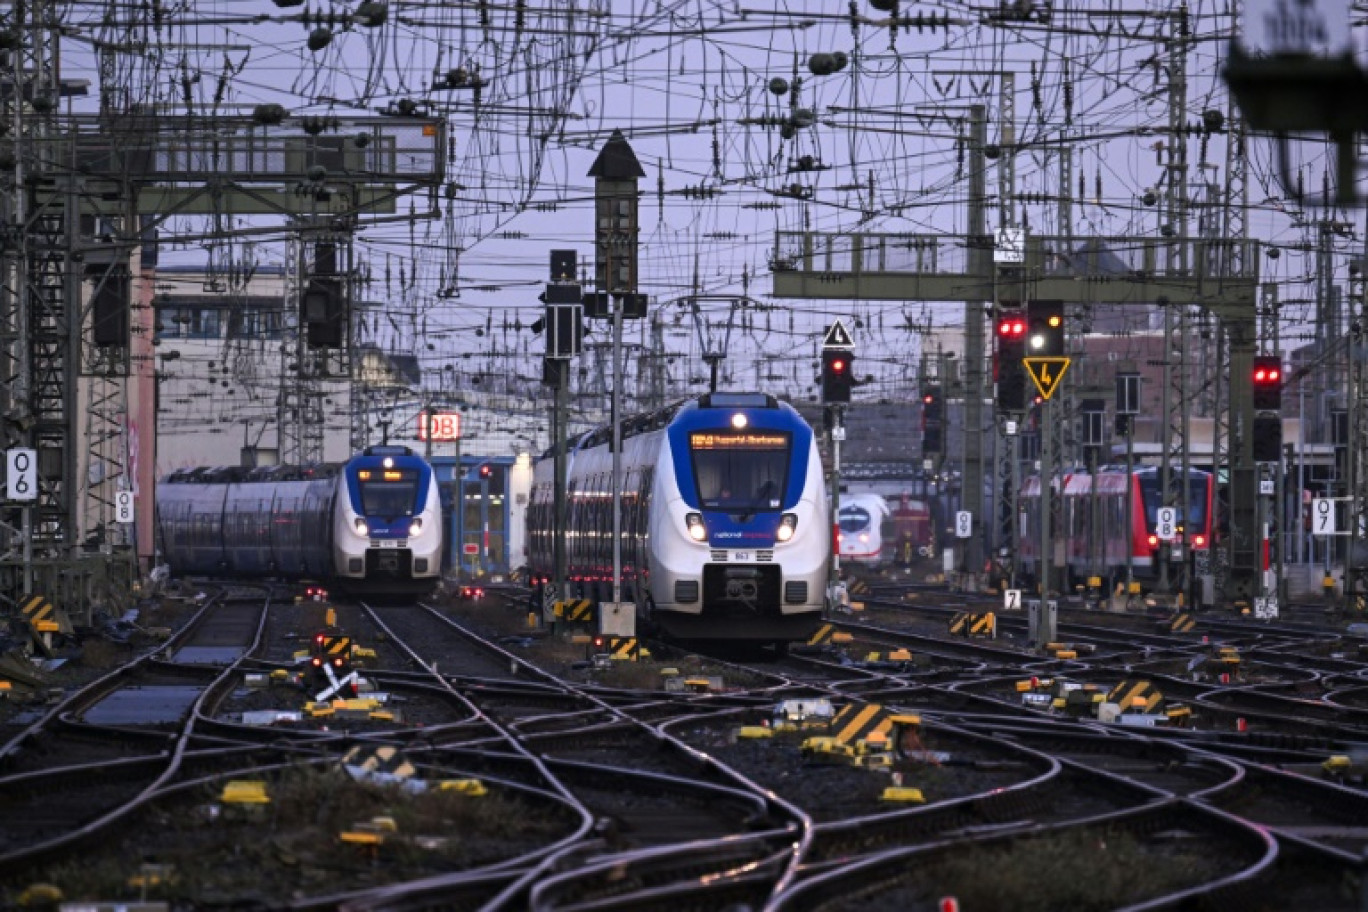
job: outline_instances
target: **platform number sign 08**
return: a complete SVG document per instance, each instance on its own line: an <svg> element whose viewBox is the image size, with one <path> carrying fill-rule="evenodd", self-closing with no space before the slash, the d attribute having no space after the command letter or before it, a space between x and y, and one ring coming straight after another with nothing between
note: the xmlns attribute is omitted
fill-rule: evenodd
<svg viewBox="0 0 1368 912"><path fill-rule="evenodd" d="M116 493L115 510L115 519L118 524L130 524L134 522L134 494L130 491L120 491Z"/></svg>
<svg viewBox="0 0 1368 912"><path fill-rule="evenodd" d="M1162 507L1157 510L1156 537L1164 541L1170 541L1177 537L1177 509L1172 507Z"/></svg>
<svg viewBox="0 0 1368 912"><path fill-rule="evenodd" d="M13 448L6 452L6 498L12 501L32 501L38 498L38 486L36 450L29 448Z"/></svg>
<svg viewBox="0 0 1368 912"><path fill-rule="evenodd" d="M1328 498L1314 498L1312 502L1312 534L1321 536L1338 534L1334 499Z"/></svg>
<svg viewBox="0 0 1368 912"><path fill-rule="evenodd" d="M969 511L957 511L956 515L955 526L956 537L963 539L972 537L972 513Z"/></svg>

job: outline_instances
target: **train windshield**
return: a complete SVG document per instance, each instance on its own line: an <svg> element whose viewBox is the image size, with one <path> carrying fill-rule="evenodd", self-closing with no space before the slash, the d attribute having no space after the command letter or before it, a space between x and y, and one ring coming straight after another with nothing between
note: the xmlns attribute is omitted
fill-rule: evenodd
<svg viewBox="0 0 1368 912"><path fill-rule="evenodd" d="M701 508L742 512L780 509L786 485L791 436L785 432L763 430L691 432L689 439L695 477Z"/></svg>
<svg viewBox="0 0 1368 912"><path fill-rule="evenodd" d="M1207 494L1209 476L1193 476L1188 479L1189 489L1189 508L1187 516L1178 518L1180 525L1190 525L1196 530L1205 529L1208 505ZM1147 526L1152 528L1157 523L1159 507L1163 505L1159 484L1158 473L1140 476L1139 481L1145 510ZM1172 505L1181 513L1183 505L1179 502Z"/></svg>
<svg viewBox="0 0 1368 912"><path fill-rule="evenodd" d="M414 515L415 511L419 478L416 469L388 469L362 470L357 472L363 515L370 516L397 517Z"/></svg>
<svg viewBox="0 0 1368 912"><path fill-rule="evenodd" d="M869 527L871 520L871 515L867 510L861 507L842 507L839 512L839 529L844 532L858 532Z"/></svg>

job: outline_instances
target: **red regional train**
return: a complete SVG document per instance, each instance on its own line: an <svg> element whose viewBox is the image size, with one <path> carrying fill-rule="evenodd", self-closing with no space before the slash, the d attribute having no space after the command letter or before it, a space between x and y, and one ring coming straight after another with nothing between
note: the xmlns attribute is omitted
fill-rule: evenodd
<svg viewBox="0 0 1368 912"><path fill-rule="evenodd" d="M1128 476L1124 468L1103 468L1095 477L1085 472L1056 476L1052 488L1055 497L1062 495L1060 522L1052 536L1057 567L1061 558L1072 574L1083 578L1099 571L1103 575L1123 575L1129 551L1134 577L1144 580L1157 577L1161 542L1155 530L1162 501L1158 467L1141 467ZM1191 468L1188 473L1189 511L1183 517L1181 502L1173 505L1178 510L1177 537L1172 543L1176 557L1186 556L1186 550L1203 551L1212 548L1214 537L1215 487L1213 474ZM1019 498L1023 526L1019 531L1019 558L1024 571L1035 574L1040 557L1040 477L1024 478ZM1126 499L1131 499L1130 528L1126 527ZM1092 528L1095 515L1098 528Z"/></svg>

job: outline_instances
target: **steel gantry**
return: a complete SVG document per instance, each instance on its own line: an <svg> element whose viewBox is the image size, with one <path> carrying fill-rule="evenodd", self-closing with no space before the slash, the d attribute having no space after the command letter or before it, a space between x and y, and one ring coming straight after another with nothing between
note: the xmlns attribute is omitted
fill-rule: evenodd
<svg viewBox="0 0 1368 912"><path fill-rule="evenodd" d="M1256 339L1257 241L1243 239L1029 236L1025 238L1020 274L1030 299L1063 301L1066 305L1093 304L1150 305L1161 299L1204 307L1223 320L1229 339L1229 377L1250 377ZM889 233L778 232L776 239L772 294L780 298L835 300L970 301L981 307L992 284L990 257L970 257L967 252L991 244L991 238ZM1254 413L1249 384L1232 382L1229 387L1232 428L1230 476L1229 573L1224 594L1231 599L1249 599L1255 593L1259 575L1257 513L1258 488L1249 436ZM1127 264L1125 274L1103 270L1092 251L1111 250ZM1214 261L1243 266L1238 273L1209 274L1208 264ZM982 479L982 466L966 457L965 487L968 491L970 470ZM981 346L965 355L982 363L985 354ZM1187 247L1187 254L1169 255L1174 246Z"/></svg>

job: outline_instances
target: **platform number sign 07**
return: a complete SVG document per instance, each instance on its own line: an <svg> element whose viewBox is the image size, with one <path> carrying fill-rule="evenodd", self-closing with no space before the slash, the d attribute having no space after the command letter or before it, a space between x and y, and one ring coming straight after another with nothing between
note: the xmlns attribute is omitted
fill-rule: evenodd
<svg viewBox="0 0 1368 912"><path fill-rule="evenodd" d="M955 529L956 537L963 539L972 537L972 513L969 511L957 511L955 521Z"/></svg>
<svg viewBox="0 0 1368 912"><path fill-rule="evenodd" d="M1014 611L1022 609L1022 590L1018 589L1005 589L1003 592L1004 597L1003 610Z"/></svg>
<svg viewBox="0 0 1368 912"><path fill-rule="evenodd" d="M1328 498L1314 498L1312 502L1312 534L1321 536L1338 534L1334 499Z"/></svg>
<svg viewBox="0 0 1368 912"><path fill-rule="evenodd" d="M13 501L32 501L38 498L37 456L36 450L29 448L13 448L6 452L6 499Z"/></svg>

